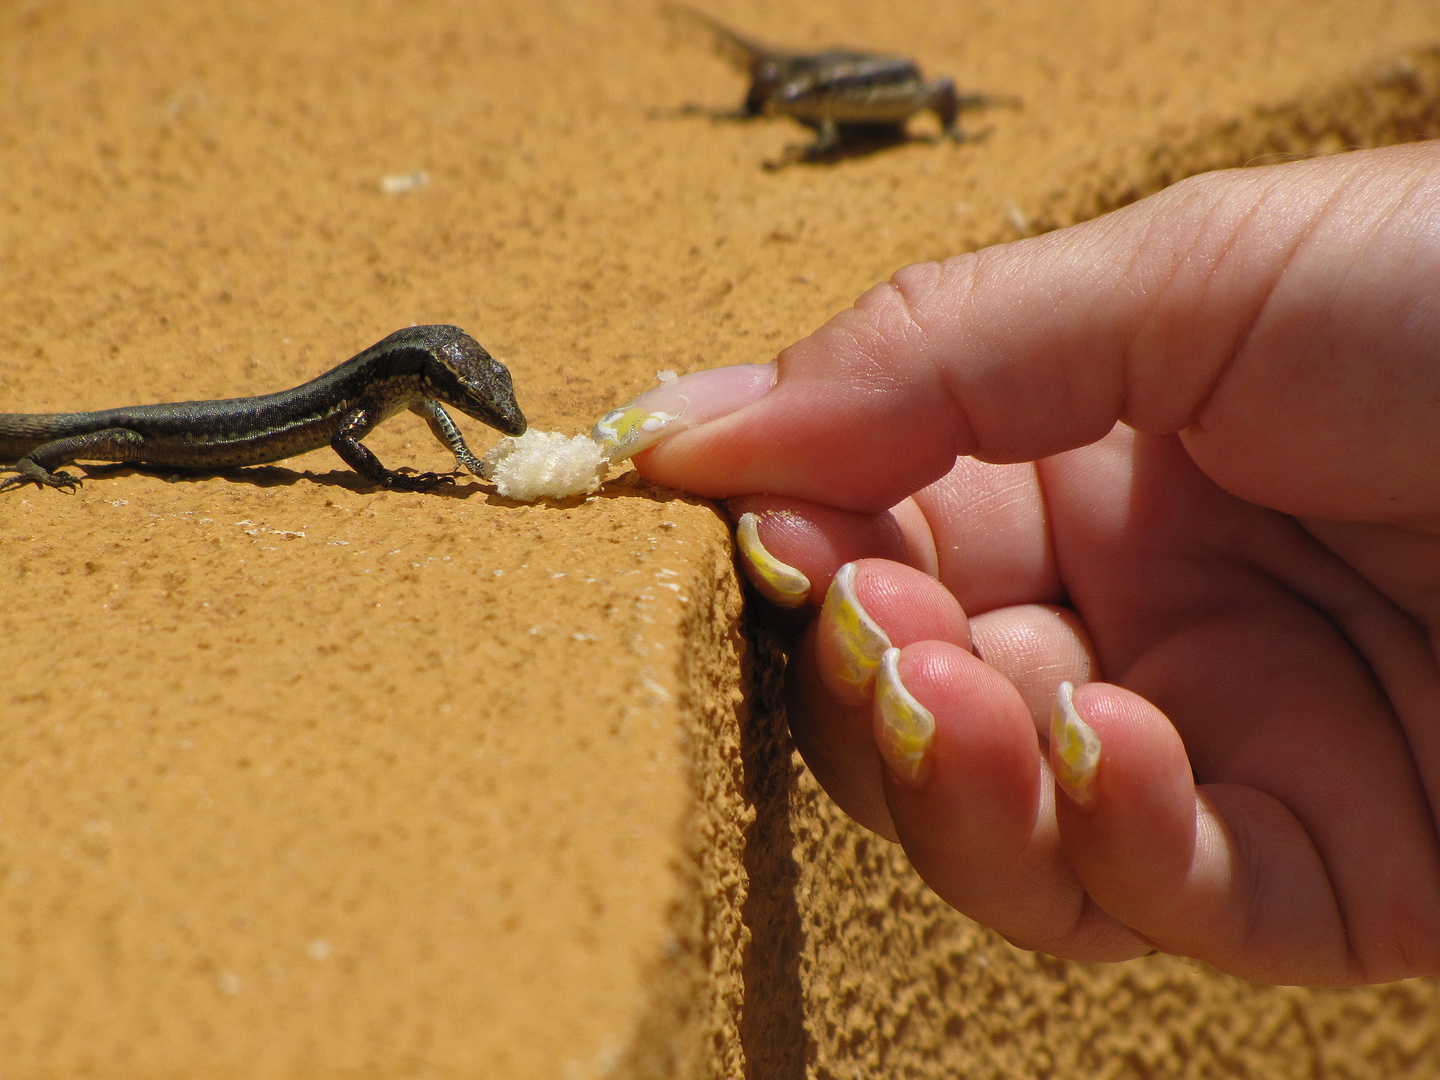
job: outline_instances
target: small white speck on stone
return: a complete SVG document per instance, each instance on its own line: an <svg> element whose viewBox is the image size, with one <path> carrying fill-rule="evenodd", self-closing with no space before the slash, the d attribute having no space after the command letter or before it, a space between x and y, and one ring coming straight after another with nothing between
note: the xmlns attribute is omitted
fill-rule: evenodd
<svg viewBox="0 0 1440 1080"><path fill-rule="evenodd" d="M660 383L669 383L675 381L678 377L676 372L671 369L657 370L655 377Z"/></svg>
<svg viewBox="0 0 1440 1080"><path fill-rule="evenodd" d="M428 173L423 171L417 171L409 173L388 175L381 178L380 184L381 190L388 195L397 195L421 189L428 185L429 181Z"/></svg>
<svg viewBox="0 0 1440 1080"><path fill-rule="evenodd" d="M544 497L560 499L596 491L606 475L610 464L599 444L584 434L569 438L558 432L532 431L518 437L503 437L485 456L485 472L503 496L525 502L533 502Z"/></svg>

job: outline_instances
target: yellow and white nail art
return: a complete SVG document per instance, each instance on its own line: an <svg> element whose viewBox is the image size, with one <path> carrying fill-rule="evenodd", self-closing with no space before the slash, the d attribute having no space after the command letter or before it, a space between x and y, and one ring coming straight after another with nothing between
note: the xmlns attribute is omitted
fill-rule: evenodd
<svg viewBox="0 0 1440 1080"><path fill-rule="evenodd" d="M628 405L611 411L601 418L592 430L591 438L600 445L603 454L614 464L643 450L658 441L665 428L680 418L679 415Z"/></svg>
<svg viewBox="0 0 1440 1080"><path fill-rule="evenodd" d="M882 654L877 673L875 698L881 721L878 737L880 751L891 771L901 780L914 784L919 782L927 754L933 742L936 728L934 715L912 696L901 680L898 669L901 649L891 647Z"/></svg>
<svg viewBox="0 0 1440 1080"><path fill-rule="evenodd" d="M842 667L836 674L846 682L862 690L868 690L875 678L883 654L891 648L891 640L862 606L856 591L857 564L852 562L843 565L834 577L825 602L836 627Z"/></svg>
<svg viewBox="0 0 1440 1080"><path fill-rule="evenodd" d="M1074 801L1083 806L1092 801L1102 748L1099 736L1080 716L1073 703L1073 683L1061 682L1057 690L1053 711L1050 737L1051 763L1057 781Z"/></svg>
<svg viewBox="0 0 1440 1080"><path fill-rule="evenodd" d="M778 606L797 609L808 601L812 583L803 572L775 558L764 546L758 534L758 516L752 512L741 515L736 528L737 543L748 578L765 597Z"/></svg>

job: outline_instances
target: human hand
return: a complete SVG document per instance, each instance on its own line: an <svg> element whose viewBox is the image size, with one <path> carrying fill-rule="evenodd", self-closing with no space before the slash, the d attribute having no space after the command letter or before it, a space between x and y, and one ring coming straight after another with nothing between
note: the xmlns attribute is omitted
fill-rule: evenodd
<svg viewBox="0 0 1440 1080"><path fill-rule="evenodd" d="M943 899L1021 945L1080 960L1118 960L1162 948L1256 981L1343 984L1440 973L1440 850L1433 811L1440 775L1440 233L1440 144L1426 144L1195 178L1093 223L900 272L781 355L774 366L703 371L645 395L637 409L661 418L638 467L656 481L727 500L746 528L746 568L765 595L813 615L787 673L792 729L809 765L837 802L867 827L901 842L915 867ZM1048 721L1061 679L1078 686L1053 739ZM1099 740L1098 761L1063 751L1088 730Z"/></svg>

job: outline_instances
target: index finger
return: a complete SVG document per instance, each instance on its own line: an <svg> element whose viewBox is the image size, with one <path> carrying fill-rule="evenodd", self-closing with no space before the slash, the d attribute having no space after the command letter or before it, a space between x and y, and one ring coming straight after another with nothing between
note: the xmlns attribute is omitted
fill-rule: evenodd
<svg viewBox="0 0 1440 1080"><path fill-rule="evenodd" d="M1440 246L1428 240L1440 197L1440 151L1432 144L1196 177L1106 217L1052 234L901 270L811 335L780 353L776 385L732 413L670 435L636 462L651 479L714 497L757 492L788 495L855 511L879 512L938 478L963 454L998 463L1034 460L1098 440L1119 420L1150 433L1182 433L1201 467L1233 492L1277 509L1320 516L1372 506L1383 513L1440 499L1416 449L1433 425L1425 403L1440 395L1440 378L1426 351L1440 329L1440 313L1404 286L1440 272ZM1323 351L1306 343L1321 313L1330 331ZM1293 372L1314 358L1303 380ZM1353 454L1358 441L1374 453Z"/></svg>

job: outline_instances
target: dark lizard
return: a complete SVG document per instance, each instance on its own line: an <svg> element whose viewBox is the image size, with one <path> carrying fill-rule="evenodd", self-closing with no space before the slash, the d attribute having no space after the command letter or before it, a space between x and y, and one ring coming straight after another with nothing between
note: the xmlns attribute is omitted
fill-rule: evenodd
<svg viewBox="0 0 1440 1080"><path fill-rule="evenodd" d="M707 28L722 52L750 76L751 83L740 109L717 115L723 118L748 119L764 116L788 116L815 130L817 139L810 145L793 149L789 159L818 160L850 145L903 141L905 122L918 113L931 110L939 120L944 135L960 142L966 138L958 123L963 110L991 106L1018 106L1018 98L958 93L950 78L925 79L918 65L909 58L835 48L811 54L789 52L749 39L690 7L675 2L668 7Z"/></svg>
<svg viewBox="0 0 1440 1080"><path fill-rule="evenodd" d="M0 414L0 457L17 475L0 482L0 492L28 484L73 490L81 480L56 468L79 459L204 469L226 468L272 462L329 445L359 474L384 488L425 491L449 479L448 474L407 474L386 469L361 440L379 423L406 408L423 417L436 437L454 453L458 466L483 476L483 464L470 450L443 405L451 405L510 436L523 434L528 425L515 398L510 372L461 328L434 324L400 330L324 374L293 389L253 397L134 406L84 413L38 414Z"/></svg>

